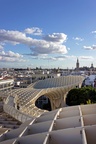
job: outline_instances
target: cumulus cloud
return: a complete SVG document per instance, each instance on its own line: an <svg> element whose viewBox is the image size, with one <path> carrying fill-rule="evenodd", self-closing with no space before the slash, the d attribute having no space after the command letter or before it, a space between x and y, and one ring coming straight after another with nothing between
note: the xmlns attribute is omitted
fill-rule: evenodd
<svg viewBox="0 0 96 144"><path fill-rule="evenodd" d="M27 34L38 35L42 35L42 30L41 29L37 27L32 27L34 28L27 28L23 31Z"/></svg>
<svg viewBox="0 0 96 144"><path fill-rule="evenodd" d="M51 36L50 34L43 37L43 39L47 41L54 42L62 43L66 41L67 39L67 35L66 35L63 33L53 33Z"/></svg>
<svg viewBox="0 0 96 144"><path fill-rule="evenodd" d="M62 54L66 54L67 52L66 46L62 45L58 45L54 43L47 43L43 45L42 44L37 46L38 47L33 48L35 47L31 47L32 53L33 55L46 54L56 54L57 53Z"/></svg>
<svg viewBox="0 0 96 144"><path fill-rule="evenodd" d="M15 53L11 51L5 52L6 51L1 51L0 54L0 56L9 57L20 58L24 56L19 54L20 53Z"/></svg>
<svg viewBox="0 0 96 144"><path fill-rule="evenodd" d="M13 57L12 59L12 57L8 57L0 56L0 62L25 62L25 60L23 59L18 59Z"/></svg>
<svg viewBox="0 0 96 144"><path fill-rule="evenodd" d="M75 39L73 36L73 39L77 41L83 41L84 39L79 37L75 37Z"/></svg>
<svg viewBox="0 0 96 144"><path fill-rule="evenodd" d="M3 49L0 53L0 62L25 62L25 60L21 58L24 58L22 57L24 56L18 53L15 53L11 51L5 52Z"/></svg>
<svg viewBox="0 0 96 144"><path fill-rule="evenodd" d="M54 34L49 36L50 40L48 40L48 36L45 36L45 39L34 39L30 37L27 37L26 34L18 31L9 31L9 30L7 31L3 29L3 31L1 28L0 33L0 42L6 43L10 42L8 43L19 44L23 44L28 46L32 52L32 55L47 54L52 54L50 53L54 54L59 53L65 54L67 53L67 49L65 45L61 44L65 41L66 41L67 35L66 35L62 33L52 33Z"/></svg>
<svg viewBox="0 0 96 144"><path fill-rule="evenodd" d="M6 43L6 42L19 44L20 43L22 42L23 44L24 40L26 40L26 35L21 32L17 31L8 31L10 30L7 31L3 29L1 29L0 32L0 42L2 42Z"/></svg>
<svg viewBox="0 0 96 144"><path fill-rule="evenodd" d="M82 47L86 50L96 50L96 45L91 45L93 46L84 46Z"/></svg>

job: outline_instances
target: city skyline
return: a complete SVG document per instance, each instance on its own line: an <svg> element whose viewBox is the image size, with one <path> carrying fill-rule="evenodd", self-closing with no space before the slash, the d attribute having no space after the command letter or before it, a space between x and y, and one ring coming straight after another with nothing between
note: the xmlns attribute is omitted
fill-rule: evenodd
<svg viewBox="0 0 96 144"><path fill-rule="evenodd" d="M0 24L0 68L24 68L28 67L33 68L37 67L48 68L75 68L76 64L77 58L79 59L80 67L86 66L90 67L92 63L96 68L96 56L95 58L96 50L96 7L95 9L96 1L94 0L75 0L71 1L67 0L39 0L41 1L33 0L22 0L18 1L14 0L1 0L0 3L0 19L1 17Z"/></svg>

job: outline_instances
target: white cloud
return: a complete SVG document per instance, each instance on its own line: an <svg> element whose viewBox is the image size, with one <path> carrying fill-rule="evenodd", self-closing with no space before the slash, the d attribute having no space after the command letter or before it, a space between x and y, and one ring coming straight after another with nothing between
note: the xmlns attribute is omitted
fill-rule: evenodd
<svg viewBox="0 0 96 144"><path fill-rule="evenodd" d="M20 53L15 53L11 51L9 51L8 54L10 57L15 57L20 58L24 56L19 54Z"/></svg>
<svg viewBox="0 0 96 144"><path fill-rule="evenodd" d="M33 55L46 54L56 54L57 53L62 54L66 54L67 52L66 46L62 45L60 45L53 43L47 43L43 45L43 42L41 45L37 45L37 47L33 48L35 47L31 47L31 48Z"/></svg>
<svg viewBox="0 0 96 144"><path fill-rule="evenodd" d="M36 56L32 57L32 59L40 59L50 61L63 61L67 60L68 61L69 60L74 61L75 60L76 62L78 56L78 59L84 61L84 60L87 61L94 60L94 57L90 56L82 56L68 55L64 55L56 56L52 56L44 55L46 56L42 55L40 57Z"/></svg>
<svg viewBox="0 0 96 144"><path fill-rule="evenodd" d="M96 45L94 45L92 46L93 50L96 50Z"/></svg>
<svg viewBox="0 0 96 144"><path fill-rule="evenodd" d="M84 49L88 50L92 50L92 47L90 46L83 46Z"/></svg>
<svg viewBox="0 0 96 144"><path fill-rule="evenodd" d="M79 59L91 60L95 59L91 56L80 56Z"/></svg>
<svg viewBox="0 0 96 144"><path fill-rule="evenodd" d="M62 56L58 56L54 58L58 60L63 60L67 59L76 60L77 58L77 56L73 55L60 55ZM84 59L88 60L92 60L95 59L91 56L78 56L78 60L79 59L85 60Z"/></svg>
<svg viewBox="0 0 96 144"><path fill-rule="evenodd" d="M6 44L6 42L19 44L20 43L22 42L23 44L24 40L26 40L26 35L21 32L17 31L8 31L10 30L7 31L3 29L1 29L0 32L0 42L5 42Z"/></svg>
<svg viewBox="0 0 96 144"><path fill-rule="evenodd" d="M0 56L0 62L25 62L25 60L12 57L8 57Z"/></svg>
<svg viewBox="0 0 96 144"><path fill-rule="evenodd" d="M9 57L20 58L24 56L19 54L20 53L15 53L11 51L5 52L6 51L1 51L0 54L0 56Z"/></svg>
<svg viewBox="0 0 96 144"><path fill-rule="evenodd" d="M91 33L96 33L96 31L92 31Z"/></svg>
<svg viewBox="0 0 96 144"><path fill-rule="evenodd" d="M9 30L7 31L3 29L3 31L1 28L0 33L0 41L4 43L4 42L7 43L8 43L8 42L12 44L12 43L15 44L23 44L28 46L32 48L29 49L32 51L32 55L46 54L50 54L52 53L54 54L59 53L66 54L67 52L66 46L62 44L65 40L66 42L66 38L67 36L65 34L61 33L60 34L58 33L56 34L55 32L52 36L51 34L50 37L51 41L47 41L47 39L46 40L38 39L34 39L30 37L27 37L26 34L18 31L9 31ZM47 37L45 36L47 38L49 37L47 35Z"/></svg>
<svg viewBox="0 0 96 144"><path fill-rule="evenodd" d="M73 36L73 39L77 41L83 41L84 39L79 37L75 37L75 39Z"/></svg>
<svg viewBox="0 0 96 144"><path fill-rule="evenodd" d="M74 59L72 60L76 59L76 56L72 55L65 55L55 56L41 55L39 57L37 56L32 57L32 59L41 59L45 60L58 61L62 61L68 59L72 59L70 60Z"/></svg>
<svg viewBox="0 0 96 144"><path fill-rule="evenodd" d="M0 62L25 62L25 60L21 58L24 58L22 57L24 56L18 53L15 53L11 51L5 52L4 50L0 52Z"/></svg>
<svg viewBox="0 0 96 144"><path fill-rule="evenodd" d="M82 47L86 50L96 50L96 45L91 45L93 46L84 46Z"/></svg>
<svg viewBox="0 0 96 144"><path fill-rule="evenodd" d="M67 39L67 35L66 35L63 33L53 33L51 36L50 34L43 37L43 39L47 41L54 42L62 43L66 41Z"/></svg>
<svg viewBox="0 0 96 144"><path fill-rule="evenodd" d="M70 48L67 48L67 50L70 50Z"/></svg>
<svg viewBox="0 0 96 144"><path fill-rule="evenodd" d="M38 35L42 35L42 30L41 29L37 27L32 27L34 28L28 28L23 31L27 34Z"/></svg>
<svg viewBox="0 0 96 144"><path fill-rule="evenodd" d="M54 57L42 57L39 59L47 60L56 61L56 58Z"/></svg>
<svg viewBox="0 0 96 144"><path fill-rule="evenodd" d="M3 46L1 44L0 47L0 51L3 50Z"/></svg>

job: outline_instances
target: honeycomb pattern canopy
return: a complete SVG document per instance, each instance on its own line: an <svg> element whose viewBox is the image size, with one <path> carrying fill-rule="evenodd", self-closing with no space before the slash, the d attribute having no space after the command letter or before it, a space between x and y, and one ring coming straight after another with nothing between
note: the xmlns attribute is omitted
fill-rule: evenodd
<svg viewBox="0 0 96 144"><path fill-rule="evenodd" d="M34 119L29 120L22 124L18 129L12 130L1 135L0 138L0 144L96 144L96 104L91 104L89 105L84 105L68 107L57 109L53 111L44 113L40 116Z"/></svg>
<svg viewBox="0 0 96 144"><path fill-rule="evenodd" d="M46 111L41 109L37 107L36 107L35 103L38 98L44 95L45 96L50 99L51 110L54 110L63 107L67 106L66 105L66 95L68 92L70 90L74 88L78 87L82 85L82 80L83 82L84 77L80 76L73 76L69 75L71 76L63 76L56 78L49 78L42 80L38 81L35 83L33 83L26 88L13 89L11 95L10 92L5 102L4 109L4 111L13 117L20 121L21 119L21 122L25 122L27 118L27 121L28 119L28 115L32 117L37 117ZM24 117L23 118L22 117L22 112ZM25 117L26 117L25 120L24 118ZM17 110L18 108L18 112ZM27 116L25 116L26 114Z"/></svg>

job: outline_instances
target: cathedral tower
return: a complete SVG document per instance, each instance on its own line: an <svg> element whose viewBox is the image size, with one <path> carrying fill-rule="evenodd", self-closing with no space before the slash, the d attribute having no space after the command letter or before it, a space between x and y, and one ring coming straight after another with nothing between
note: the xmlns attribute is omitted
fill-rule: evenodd
<svg viewBox="0 0 96 144"><path fill-rule="evenodd" d="M76 68L77 72L79 69L79 61L77 57Z"/></svg>

